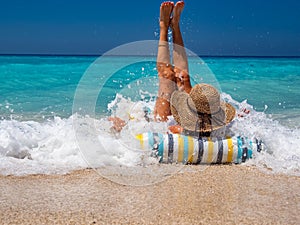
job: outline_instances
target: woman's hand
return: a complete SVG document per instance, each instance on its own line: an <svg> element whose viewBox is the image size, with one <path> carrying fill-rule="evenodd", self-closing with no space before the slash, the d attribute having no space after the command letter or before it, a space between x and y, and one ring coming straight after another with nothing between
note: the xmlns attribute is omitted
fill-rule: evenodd
<svg viewBox="0 0 300 225"><path fill-rule="evenodd" d="M168 128L171 132L175 134L179 134L183 132L183 128L179 125L171 125L173 126L169 126Z"/></svg>
<svg viewBox="0 0 300 225"><path fill-rule="evenodd" d="M126 122L120 118L118 117L109 117L108 120L113 122L113 123L112 130L113 128L116 132L120 132L122 129L126 124Z"/></svg>
<svg viewBox="0 0 300 225"><path fill-rule="evenodd" d="M175 77L178 90L184 91L189 94L192 88L190 81L190 77L188 73L175 67L174 69L175 73Z"/></svg>
<svg viewBox="0 0 300 225"><path fill-rule="evenodd" d="M244 107L238 115L238 117L242 118L243 117L247 116L250 112L251 111L245 108Z"/></svg>

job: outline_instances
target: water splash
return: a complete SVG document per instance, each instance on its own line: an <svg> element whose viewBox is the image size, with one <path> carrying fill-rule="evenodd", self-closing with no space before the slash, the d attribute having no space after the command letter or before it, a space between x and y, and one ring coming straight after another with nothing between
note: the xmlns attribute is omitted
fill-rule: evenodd
<svg viewBox="0 0 300 225"><path fill-rule="evenodd" d="M86 162L78 146L73 127L74 120L79 121L82 126L81 134L88 140L90 136L88 126L97 126L98 141L102 143L103 149L94 149L97 159L94 165L99 166L118 166L123 165L133 167L140 165L158 164L157 160L150 157L150 154L138 151L138 142L135 142L135 135L141 133L149 131L158 132L165 132L168 124L164 123L147 122L144 118L144 107L153 112L154 105L154 101L132 101L118 94L116 99L110 103L108 107L112 114L117 116L126 121L127 125L118 136L111 129L112 123L105 118L97 119L75 115L65 119L58 117L42 122L28 121L6 120L0 120L0 173L5 175L10 174L18 175L33 174L65 173L77 169L83 169L91 166ZM238 112L245 108L249 109L251 113L242 117L237 117L232 125L232 130L237 134L246 136L250 138L255 137L263 140L265 145L265 151L260 153L254 153L253 158L244 165L254 166L265 172L277 173L300 176L300 130L290 128L281 124L265 113L255 111L252 106L245 101L241 102L236 101L227 94L222 94L222 97L235 106Z"/></svg>

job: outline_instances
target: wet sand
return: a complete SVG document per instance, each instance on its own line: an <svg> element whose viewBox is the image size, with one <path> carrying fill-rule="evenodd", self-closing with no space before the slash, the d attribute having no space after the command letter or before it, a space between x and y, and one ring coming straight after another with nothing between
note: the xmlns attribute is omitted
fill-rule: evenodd
<svg viewBox="0 0 300 225"><path fill-rule="evenodd" d="M296 177L280 175L270 175L262 173L255 168L237 165L228 165L216 166L207 166L204 170L196 166L186 166L185 171L178 173L163 181L152 185L144 186L132 186L120 185L102 177L93 170L83 170L64 175L39 175L19 177L13 176L0 177L0 224L300 224L300 178Z"/></svg>

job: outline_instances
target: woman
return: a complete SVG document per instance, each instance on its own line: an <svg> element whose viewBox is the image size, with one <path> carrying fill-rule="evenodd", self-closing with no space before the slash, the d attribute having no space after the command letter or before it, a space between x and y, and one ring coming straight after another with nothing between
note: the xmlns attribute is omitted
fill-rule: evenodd
<svg viewBox="0 0 300 225"><path fill-rule="evenodd" d="M235 111L234 107L227 103L221 101L219 92L213 86L206 84L198 84L192 88L189 75L187 58L181 33L179 24L182 11L184 7L184 1L178 1L175 6L173 2L165 2L161 4L160 11L160 36L158 48L157 64L157 68L159 79L159 89L154 111L155 120L164 122L168 120L168 116L172 115L178 124L174 126L169 127L170 131L174 133L183 133L187 135L200 136L210 136L212 132L223 127L232 121L235 115ZM171 63L168 39L168 31L170 27L172 31L173 41L173 66ZM115 130L119 132L126 123L118 118L109 118L113 121Z"/></svg>

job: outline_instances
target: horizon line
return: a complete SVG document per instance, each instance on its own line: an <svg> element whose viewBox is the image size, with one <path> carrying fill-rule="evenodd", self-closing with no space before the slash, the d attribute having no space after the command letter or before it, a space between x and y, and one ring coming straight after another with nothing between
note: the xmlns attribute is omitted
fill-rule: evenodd
<svg viewBox="0 0 300 225"><path fill-rule="evenodd" d="M54 56L69 57L73 56L82 57L99 57L104 55L102 54L71 54L45 53L19 53L15 54L9 53L0 53L0 56ZM244 58L300 58L300 55L199 55L197 54L198 57L213 57L220 58L224 57L239 58L237 57ZM129 56L150 57L157 56L155 55L144 55L140 54L142 55L106 55L109 56Z"/></svg>

